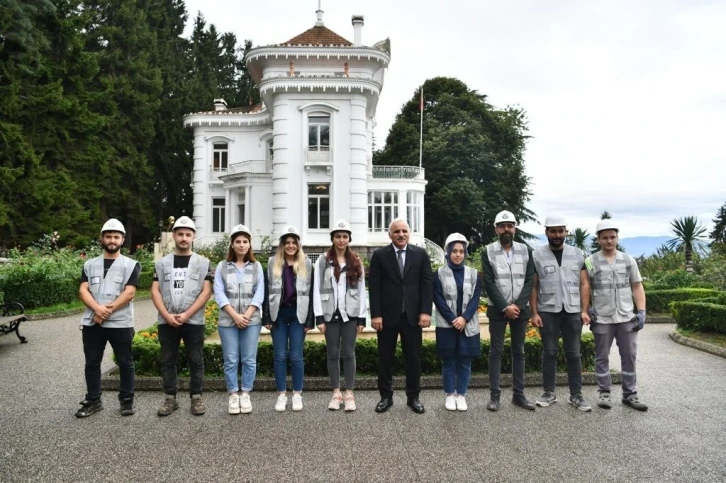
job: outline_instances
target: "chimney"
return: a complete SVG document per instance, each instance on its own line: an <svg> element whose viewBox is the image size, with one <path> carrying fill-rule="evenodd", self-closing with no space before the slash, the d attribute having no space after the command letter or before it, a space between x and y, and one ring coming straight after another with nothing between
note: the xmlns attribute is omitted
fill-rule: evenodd
<svg viewBox="0 0 726 483"><path fill-rule="evenodd" d="M362 46L362 28L364 24L364 15L352 15L352 24L354 28L354 43L353 41L354 46Z"/></svg>
<svg viewBox="0 0 726 483"><path fill-rule="evenodd" d="M317 19L316 23L315 24L316 27L322 27L324 26L323 19L323 13L324 13L321 6L321 0L319 0L318 3L318 10L316 11Z"/></svg>
<svg viewBox="0 0 726 483"><path fill-rule="evenodd" d="M214 99L214 103L215 111L223 111L227 110L227 104L225 100L220 98L221 99Z"/></svg>

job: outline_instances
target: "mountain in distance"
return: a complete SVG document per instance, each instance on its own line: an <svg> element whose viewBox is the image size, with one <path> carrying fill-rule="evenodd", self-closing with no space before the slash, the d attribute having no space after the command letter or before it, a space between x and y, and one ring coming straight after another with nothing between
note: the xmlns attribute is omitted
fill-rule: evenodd
<svg viewBox="0 0 726 483"><path fill-rule="evenodd" d="M653 254L665 243L673 237L667 236L640 236L638 237L633 237L623 238L619 240L620 245L624 247L627 253L634 257L649 256ZM531 246L540 246L547 243L547 238L543 235L539 235L536 240L531 241ZM591 242L591 236L588 240L588 246Z"/></svg>

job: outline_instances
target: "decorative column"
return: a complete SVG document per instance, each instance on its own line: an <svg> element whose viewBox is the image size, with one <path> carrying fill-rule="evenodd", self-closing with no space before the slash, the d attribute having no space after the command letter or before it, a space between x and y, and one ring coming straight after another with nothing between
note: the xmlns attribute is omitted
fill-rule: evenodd
<svg viewBox="0 0 726 483"><path fill-rule="evenodd" d="M208 225L207 218L207 208L212 205L209 193L209 180L210 170L206 158L207 143L204 139L203 130L200 128L196 128L194 134L192 183L193 189L193 205L192 218L194 219L197 230L196 237L199 238L210 234L211 229ZM182 215L181 213L173 215L177 217Z"/></svg>
<svg viewBox="0 0 726 483"><path fill-rule="evenodd" d="M272 166L272 216L273 230L276 235L283 231L288 220L288 175L291 154L289 148L289 102L284 99L275 98L273 105L273 146L274 152Z"/></svg>
<svg viewBox="0 0 726 483"><path fill-rule="evenodd" d="M351 136L350 145L350 220L353 240L356 245L366 245L368 240L367 213L367 170L368 166L367 155L367 135L366 98L362 96L357 96L351 99L351 109L350 130Z"/></svg>

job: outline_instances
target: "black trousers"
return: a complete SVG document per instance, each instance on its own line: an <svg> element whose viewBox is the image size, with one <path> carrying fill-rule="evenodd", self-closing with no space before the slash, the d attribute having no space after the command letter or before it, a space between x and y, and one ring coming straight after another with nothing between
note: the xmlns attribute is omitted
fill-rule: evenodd
<svg viewBox="0 0 726 483"><path fill-rule="evenodd" d="M406 314L402 313L398 321L384 321L382 330L377 333L379 365L378 372L378 387L381 397L392 397L393 393L392 382L392 376L397 339L400 333L406 372L406 393L408 398L418 398L420 390L422 335L422 328L418 326L412 326L407 322Z"/></svg>
<svg viewBox="0 0 726 483"><path fill-rule="evenodd" d="M117 361L120 372L120 384L118 398L120 402L133 401L134 395L135 369L132 351L132 342L134 334L134 328L105 328L97 324L90 326L83 326L82 332L83 346L85 358L85 377L87 389L85 399L91 401L101 400L101 365L106 345L110 343Z"/></svg>

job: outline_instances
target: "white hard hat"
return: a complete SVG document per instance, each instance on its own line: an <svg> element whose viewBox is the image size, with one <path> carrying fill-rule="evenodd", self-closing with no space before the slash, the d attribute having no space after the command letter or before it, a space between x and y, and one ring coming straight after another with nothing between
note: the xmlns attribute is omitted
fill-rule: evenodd
<svg viewBox="0 0 726 483"><path fill-rule="evenodd" d="M104 232L111 231L120 232L125 236L126 232L123 224L119 220L112 218L105 222L101 230L102 235Z"/></svg>
<svg viewBox="0 0 726 483"><path fill-rule="evenodd" d="M616 222L610 219L606 219L599 222L596 227L596 232L598 235L601 231L608 230L613 230L619 233L619 228Z"/></svg>
<svg viewBox="0 0 726 483"><path fill-rule="evenodd" d="M348 222L343 219L341 219L337 221L333 227L330 232L331 236L336 232L341 231L349 232L347 233L352 236L352 231L350 226Z"/></svg>
<svg viewBox="0 0 726 483"><path fill-rule="evenodd" d="M182 228L186 228L196 232L196 228L195 224L193 220L187 216L183 216L176 220L172 228L172 232Z"/></svg>
<svg viewBox="0 0 726 483"><path fill-rule="evenodd" d="M284 228L282 233L279 238L281 240L285 238L286 236L291 235L299 239L300 239L300 234L299 230L295 227L291 225L289 225Z"/></svg>
<svg viewBox="0 0 726 483"><path fill-rule="evenodd" d="M455 242L462 242L464 245L464 251L466 252L468 245L468 241L464 235L460 233L452 233L446 239L444 247L444 251L448 253L449 245Z"/></svg>
<svg viewBox="0 0 726 483"><path fill-rule="evenodd" d="M494 224L497 225L500 223L513 223L515 226L517 223L516 218L512 212L506 210L499 212L496 216Z"/></svg>
<svg viewBox="0 0 726 483"><path fill-rule="evenodd" d="M565 218L561 215L550 215L545 218L544 226L545 228L554 227L560 227L558 226L566 227L567 225Z"/></svg>
<svg viewBox="0 0 726 483"><path fill-rule="evenodd" d="M248 227L242 224L237 224L239 225L234 226L231 231L230 240L233 240L239 233L245 234L251 239L252 236L251 231Z"/></svg>

